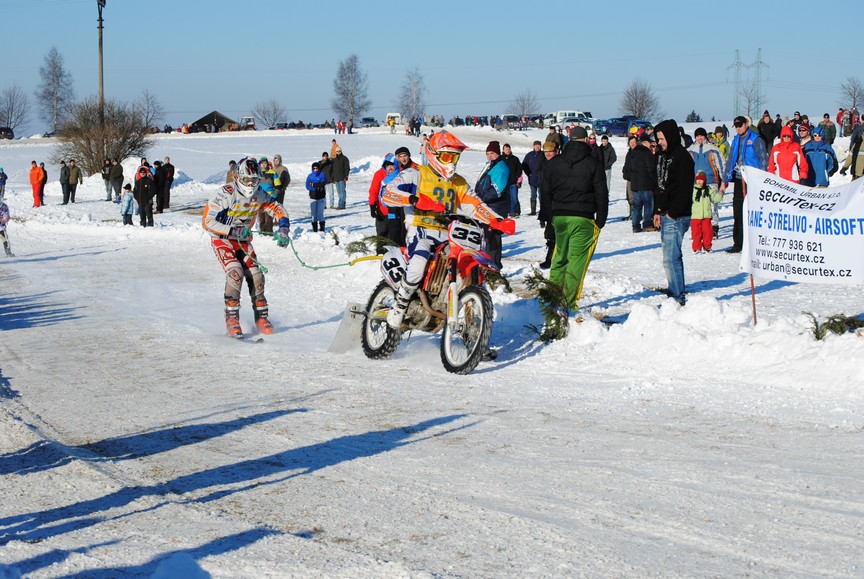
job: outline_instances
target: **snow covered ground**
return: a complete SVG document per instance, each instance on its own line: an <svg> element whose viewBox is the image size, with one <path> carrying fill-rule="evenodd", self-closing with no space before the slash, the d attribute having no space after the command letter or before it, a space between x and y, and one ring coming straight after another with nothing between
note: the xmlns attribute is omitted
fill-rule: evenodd
<svg viewBox="0 0 864 579"><path fill-rule="evenodd" d="M74 205L61 206L56 167L50 166L46 208L33 209L27 174L31 159L47 161L53 145L43 138L0 145L0 163L9 175L10 237L16 257L0 261L0 576L54 577L181 576L245 577L654 576L864 576L864 339L851 334L815 341L804 313L861 315L862 288L801 285L756 279L757 325L753 325L749 278L738 269L739 255L684 253L689 300L684 308L649 288L665 286L658 235L630 233L621 177L625 141L617 138L611 213L586 280L582 311L620 321L608 326L587 314L564 341L542 345L524 327L543 320L520 281L544 255L542 232L534 218L520 218L516 235L505 239L505 272L516 292L494 291L496 321L491 340L501 355L465 378L448 374L439 361L437 336L413 335L389 361L369 361L358 347L341 356L327 352L348 301L364 302L379 278L376 262L318 270L304 268L293 253L260 236L254 243L267 274L267 295L277 332L258 345L225 338L221 296L224 278L199 223L202 204L220 186L228 159L281 153L293 179L286 198L296 250L305 263L316 266L347 263L346 243L374 233L366 204L368 185L384 154L404 144L418 152L417 140L372 129L337 138L352 164L347 211L326 211L332 235L311 233L304 177L334 136L326 131L157 137L149 158L171 157L178 170L170 211L157 216L155 229L122 226L117 205L105 202L101 176L87 178ZM463 154L459 170L472 183L480 173L488 140L508 141L521 158L546 131L495 133L485 128L454 131L475 150ZM720 251L731 245L731 204L722 206ZM245 299L240 320L251 331L251 308ZM138 160L123 163L129 176Z"/></svg>

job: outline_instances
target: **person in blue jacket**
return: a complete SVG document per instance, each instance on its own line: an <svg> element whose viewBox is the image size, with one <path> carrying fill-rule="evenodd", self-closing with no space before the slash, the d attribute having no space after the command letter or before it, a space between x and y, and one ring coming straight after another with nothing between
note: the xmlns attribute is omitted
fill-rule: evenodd
<svg viewBox="0 0 864 579"><path fill-rule="evenodd" d="M324 212L326 192L327 179L318 162L314 162L311 167L311 173L307 176L306 183L306 188L309 193L310 201L310 208L313 232L325 232L325 221Z"/></svg>
<svg viewBox="0 0 864 579"><path fill-rule="evenodd" d="M742 177L742 168L746 166L756 168L765 171L768 163L768 156L764 140L750 128L749 118L742 116L737 116L733 122L736 134L731 145L723 183L720 188L721 195L725 192L730 182L734 183L733 194L733 245L726 253L740 253L743 246L743 204L745 193Z"/></svg>
<svg viewBox="0 0 864 579"><path fill-rule="evenodd" d="M490 141L486 149L487 163L475 186L475 194L491 209L501 216L507 216L510 210L510 199L508 188L510 170L506 162L502 159L499 141ZM502 251L501 232L490 227L486 233L486 251L493 259L500 270L502 266Z"/></svg>
<svg viewBox="0 0 864 579"><path fill-rule="evenodd" d="M801 184L813 187L828 187L830 183L829 179L838 169L838 162L835 151L825 140L824 127L818 126L813 128L811 140L802 147L809 167L808 176L801 180Z"/></svg>

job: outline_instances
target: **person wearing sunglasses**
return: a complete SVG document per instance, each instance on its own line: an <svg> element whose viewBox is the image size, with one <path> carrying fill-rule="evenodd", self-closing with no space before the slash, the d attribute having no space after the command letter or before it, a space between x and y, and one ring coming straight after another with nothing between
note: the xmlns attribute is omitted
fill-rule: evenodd
<svg viewBox="0 0 864 579"><path fill-rule="evenodd" d="M793 140L793 132L791 127L785 125L781 130L780 142L773 146L769 156L768 172L774 174L783 179L796 183L800 183L807 178L809 167L806 157L800 145Z"/></svg>
<svg viewBox="0 0 864 579"><path fill-rule="evenodd" d="M830 178L838 169L838 160L832 146L826 142L824 134L825 130L822 126L812 128L812 139L802 147L806 160L810 168L807 176L801 178L801 184L812 187L824 188L830 186Z"/></svg>
<svg viewBox="0 0 864 579"><path fill-rule="evenodd" d="M462 152L468 147L448 131L438 131L428 139L425 150L427 165L410 167L399 171L398 176L385 185L380 199L389 207L404 207L407 232L408 266L387 319L387 324L396 329L400 328L407 308L414 293L420 285L428 260L435 255L435 250L448 239L448 223L441 215L445 213L458 213L486 224L492 229L509 234L515 233L515 221L504 218L475 196L465 179L455 171Z"/></svg>
<svg viewBox="0 0 864 579"><path fill-rule="evenodd" d="M721 193L725 194L730 182L733 183L733 244L726 253L740 253L743 246L743 204L745 193L742 177L742 167L747 166L756 168L765 171L769 162L764 140L752 130L746 117L739 116L734 119L733 125L736 134L731 145L723 183L720 188Z"/></svg>

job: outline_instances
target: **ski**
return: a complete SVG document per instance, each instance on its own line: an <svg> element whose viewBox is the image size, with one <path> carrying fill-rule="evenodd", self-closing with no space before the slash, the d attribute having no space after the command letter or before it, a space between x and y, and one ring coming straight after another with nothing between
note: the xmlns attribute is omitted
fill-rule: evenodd
<svg viewBox="0 0 864 579"><path fill-rule="evenodd" d="M241 335L239 336L230 336L229 334L228 338L234 341L239 342L251 344L257 344L265 342L263 337L250 337Z"/></svg>

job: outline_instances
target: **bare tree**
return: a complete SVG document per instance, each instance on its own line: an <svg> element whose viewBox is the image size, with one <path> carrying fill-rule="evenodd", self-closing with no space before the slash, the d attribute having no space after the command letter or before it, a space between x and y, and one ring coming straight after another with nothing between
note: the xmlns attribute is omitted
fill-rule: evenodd
<svg viewBox="0 0 864 579"><path fill-rule="evenodd" d="M847 109L855 108L860 111L862 104L864 104L864 85L857 77L849 76L840 86L841 96L839 105Z"/></svg>
<svg viewBox="0 0 864 579"><path fill-rule="evenodd" d="M539 114L540 110L540 106L535 95L529 88L516 95L512 101L507 105L506 113L517 115L521 117Z"/></svg>
<svg viewBox="0 0 864 579"><path fill-rule="evenodd" d="M287 109L280 104L276 99L270 99L266 101L257 103L252 110L252 114L261 121L261 125L265 128L274 127L279 122L286 121L288 113Z"/></svg>
<svg viewBox="0 0 864 579"><path fill-rule="evenodd" d="M131 156L136 157L145 156L150 144L142 116L134 107L115 101L106 99L104 107L105 115L104 125L100 125L100 103L98 97L94 96L69 107L67 120L60 126L59 137L59 144L52 155L52 161L74 158L85 171L91 174L100 172L104 158L116 158L121 160Z"/></svg>
<svg viewBox="0 0 864 579"><path fill-rule="evenodd" d="M423 116L426 107L425 98L426 89L424 79L418 68L407 72L401 89L397 107L403 119L409 119Z"/></svg>
<svg viewBox="0 0 864 579"><path fill-rule="evenodd" d="M333 82L335 95L331 101L331 109L342 117L351 120L358 118L370 107L371 102L368 96L368 82L366 73L361 69L357 54L353 54L339 64L336 77Z"/></svg>
<svg viewBox="0 0 864 579"><path fill-rule="evenodd" d="M133 109L140 115L144 127L148 129L153 128L158 128L157 124L161 122L164 116L164 109L155 94L146 89L144 89L138 99L133 105Z"/></svg>
<svg viewBox="0 0 864 579"><path fill-rule="evenodd" d="M65 69L62 55L58 51L56 47L52 47L44 58L43 65L39 68L40 83L35 92L38 107L41 119L52 127L52 131L57 131L62 122L67 107L73 103L75 98L71 73Z"/></svg>
<svg viewBox="0 0 864 579"><path fill-rule="evenodd" d="M625 90L620 99L619 104L620 113L634 115L641 119L653 121L663 116L663 112L651 86L648 82L640 78L635 78Z"/></svg>
<svg viewBox="0 0 864 579"><path fill-rule="evenodd" d="M25 124L29 115L30 105L27 95L21 88L14 84L0 92L0 126L8 127L14 130L18 127Z"/></svg>
<svg viewBox="0 0 864 579"><path fill-rule="evenodd" d="M755 81L751 80L740 85L738 92L738 97L737 101L739 105L739 110L736 114L740 113L746 115L752 119L757 118L758 109L761 108L762 101L759 94Z"/></svg>

